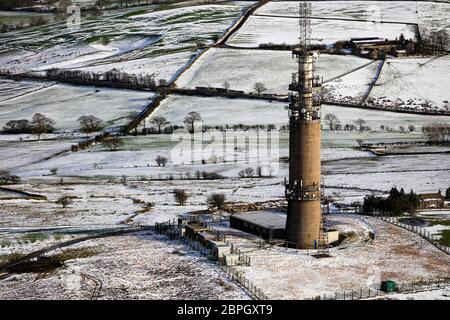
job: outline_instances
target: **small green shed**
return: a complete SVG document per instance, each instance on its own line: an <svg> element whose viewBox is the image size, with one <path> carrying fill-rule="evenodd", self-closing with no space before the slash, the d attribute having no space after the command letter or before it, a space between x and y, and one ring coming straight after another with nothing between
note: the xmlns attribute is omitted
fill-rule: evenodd
<svg viewBox="0 0 450 320"><path fill-rule="evenodd" d="M397 291L397 286L396 282L395 282L391 280L386 280L381 283L381 291L383 291L387 293L393 292Z"/></svg>

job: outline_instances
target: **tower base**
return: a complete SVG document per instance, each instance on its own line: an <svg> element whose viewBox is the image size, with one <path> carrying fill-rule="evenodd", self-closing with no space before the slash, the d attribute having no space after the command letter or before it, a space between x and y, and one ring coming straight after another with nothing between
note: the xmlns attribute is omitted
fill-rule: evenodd
<svg viewBox="0 0 450 320"><path fill-rule="evenodd" d="M319 245L319 237L321 218L321 207L320 200L289 200L288 205L288 212L285 233L286 239L289 243L296 244L301 249L317 249Z"/></svg>

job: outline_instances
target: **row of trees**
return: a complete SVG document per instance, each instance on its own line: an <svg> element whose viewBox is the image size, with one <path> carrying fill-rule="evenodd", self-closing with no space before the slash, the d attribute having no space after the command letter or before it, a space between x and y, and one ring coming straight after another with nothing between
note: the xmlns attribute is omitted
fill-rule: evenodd
<svg viewBox="0 0 450 320"><path fill-rule="evenodd" d="M31 18L27 24L24 20L20 20L17 24L11 24L5 23L1 24L0 28L0 32L3 33L23 28L27 26L33 27L36 26L40 26L45 24L49 22L48 21L47 19L41 16L37 16Z"/></svg>
<svg viewBox="0 0 450 320"><path fill-rule="evenodd" d="M341 130L352 131L356 130L361 131L371 131L370 127L366 125L367 121L363 118L359 118L352 123L342 125L338 117L332 113L326 113L323 119L324 123L329 130ZM201 131L206 131L210 129L221 130L226 130L230 129L239 130L247 130L251 129L258 130L262 129L273 130L277 128L274 124L264 125L249 125L238 124L234 125L218 125L214 126L202 125ZM428 126L423 127L423 132L430 136L430 140L448 140L449 136L448 124L433 124ZM164 116L158 116L149 121L156 127L146 131L153 133L172 133L175 129L182 128L177 126L173 126L167 127L171 124ZM197 111L192 111L184 118L183 122L186 128L190 133L194 132L195 122L203 120L201 116ZM390 132L397 131L406 133L416 131L416 127L411 124L406 127L400 124L397 129L384 125L380 125L380 130ZM281 126L279 130L287 130L289 126Z"/></svg>
<svg viewBox="0 0 450 320"><path fill-rule="evenodd" d="M265 176L270 177L272 177L273 171L273 170L270 166L267 168L267 172L265 175L261 166L257 166L259 167L256 167L256 171L254 168L250 167L248 167L239 171L238 176L241 178L247 178L260 177L260 178Z"/></svg>
<svg viewBox="0 0 450 320"><path fill-rule="evenodd" d="M416 212L420 205L420 199L418 195L412 190L408 193L404 192L403 188L399 190L395 187L390 190L388 198L372 195L367 196L364 198L363 209L364 214L384 213L382 214L400 215L406 212L413 214Z"/></svg>
<svg viewBox="0 0 450 320"><path fill-rule="evenodd" d="M10 10L23 8L32 6L33 5L36 3L36 0L3 0L1 1L0 2L0 10Z"/></svg>
<svg viewBox="0 0 450 320"><path fill-rule="evenodd" d="M47 77L58 80L58 79L84 81L106 81L116 83L128 84L145 88L156 89L169 85L165 79L157 79L157 73L147 74L132 74L114 69L104 72L96 72L77 70L63 70L55 68L47 70Z"/></svg>
<svg viewBox="0 0 450 320"><path fill-rule="evenodd" d="M366 124L366 120L359 118L355 120L353 124L348 124L342 125L339 119L336 115L331 113L327 113L324 117L324 121L327 125L330 130L354 130L356 129L362 132L363 131L368 131L372 129L364 124Z"/></svg>
<svg viewBox="0 0 450 320"><path fill-rule="evenodd" d="M4 125L3 129L5 133L16 134L32 133L37 135L39 141L42 134L47 133L52 133L55 129L55 121L52 119L41 113L36 113L32 118L31 122L27 119L11 120ZM98 131L103 130L106 124L99 118L92 115L87 115L78 118L79 128L80 131L87 134Z"/></svg>
<svg viewBox="0 0 450 320"><path fill-rule="evenodd" d="M4 125L3 130L7 133L17 134L24 133L33 133L37 135L39 141L42 134L46 133L50 133L54 131L55 120L47 117L43 114L37 112L32 118L32 120L30 121L26 119L12 120L9 121Z"/></svg>
<svg viewBox="0 0 450 320"><path fill-rule="evenodd" d="M442 122L436 122L429 124L422 127L422 131L426 136L429 142L433 144L442 144L449 143L450 141L450 124Z"/></svg>

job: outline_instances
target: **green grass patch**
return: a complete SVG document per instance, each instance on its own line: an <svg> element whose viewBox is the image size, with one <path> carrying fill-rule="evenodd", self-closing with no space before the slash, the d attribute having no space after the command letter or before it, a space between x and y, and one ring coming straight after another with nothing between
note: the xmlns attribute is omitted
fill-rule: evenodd
<svg viewBox="0 0 450 320"><path fill-rule="evenodd" d="M440 245L441 244L445 246L450 247L450 230L443 230L441 233Z"/></svg>
<svg viewBox="0 0 450 320"><path fill-rule="evenodd" d="M2 248L3 248L11 246L11 241L7 239L3 239L2 241L1 239L0 246Z"/></svg>
<svg viewBox="0 0 450 320"><path fill-rule="evenodd" d="M59 253L49 256L41 256L34 260L21 262L6 269L9 273L49 273L65 265L65 262L69 260L86 258L97 255L102 251L98 245L97 247L75 248L71 249L67 249ZM5 262L7 264L17 261L25 256L21 254L13 254L6 257Z"/></svg>
<svg viewBox="0 0 450 320"><path fill-rule="evenodd" d="M10 253L12 254L0 255L0 263L3 264L7 264L12 263L19 260L25 256L25 254L19 253Z"/></svg>
<svg viewBox="0 0 450 320"><path fill-rule="evenodd" d="M107 35L100 35L98 36L93 36L89 38L86 39L86 42L89 44L97 43L101 43L102 45L106 45L110 43L112 40L111 41L111 36Z"/></svg>
<svg viewBox="0 0 450 320"><path fill-rule="evenodd" d="M21 238L22 241L26 242L33 243L49 239L49 237L50 237L48 233L26 233L28 234L24 234Z"/></svg>

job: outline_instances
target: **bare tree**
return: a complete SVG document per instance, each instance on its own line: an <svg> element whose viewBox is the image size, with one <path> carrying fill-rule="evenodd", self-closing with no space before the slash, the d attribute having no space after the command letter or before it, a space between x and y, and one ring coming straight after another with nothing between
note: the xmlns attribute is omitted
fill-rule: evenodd
<svg viewBox="0 0 450 320"><path fill-rule="evenodd" d="M31 128L31 124L29 120L23 119L19 119L21 120L17 120L17 128L19 131L19 133L26 133L30 132Z"/></svg>
<svg viewBox="0 0 450 320"><path fill-rule="evenodd" d="M223 86L226 91L229 91L230 87L230 84L227 80L223 82Z"/></svg>
<svg viewBox="0 0 450 320"><path fill-rule="evenodd" d="M78 120L80 127L80 131L89 135L90 133L102 130L105 126L104 121L99 118L93 115L89 115L85 116L81 116Z"/></svg>
<svg viewBox="0 0 450 320"><path fill-rule="evenodd" d="M356 140L360 148L361 147L362 147L364 142L363 139L358 139Z"/></svg>
<svg viewBox="0 0 450 320"><path fill-rule="evenodd" d="M158 116L154 118L150 121L157 127L158 131L158 133L161 134L161 132L162 128L170 123L165 117L161 116Z"/></svg>
<svg viewBox="0 0 450 320"><path fill-rule="evenodd" d="M259 95L263 92L267 90L267 89L264 83L260 82L256 82L253 86L253 88L258 95Z"/></svg>
<svg viewBox="0 0 450 320"><path fill-rule="evenodd" d="M73 201L72 197L68 196L62 196L55 202L58 204L62 205L63 208L65 208L71 204L73 203Z"/></svg>
<svg viewBox="0 0 450 320"><path fill-rule="evenodd" d="M11 120L6 123L3 128L4 131L8 133L29 133L31 130L31 126L29 121L25 119L20 119L22 120Z"/></svg>
<svg viewBox="0 0 450 320"><path fill-rule="evenodd" d="M31 123L31 129L33 133L37 134L38 138L39 141L43 133L48 133L54 131L54 127L55 121L51 119L40 113L36 113L33 117Z"/></svg>
<svg viewBox="0 0 450 320"><path fill-rule="evenodd" d="M200 121L201 121L201 117L199 113L195 111L192 111L188 113L188 114L184 119L184 124L186 125L189 132L192 133L194 132L195 122Z"/></svg>
<svg viewBox="0 0 450 320"><path fill-rule="evenodd" d="M99 7L101 9L102 9L110 5L111 4L111 0L97 0L95 3L95 5Z"/></svg>
<svg viewBox="0 0 450 320"><path fill-rule="evenodd" d="M330 130L332 130L334 129L336 124L340 123L340 122L338 118L335 114L329 113L327 113L324 118L325 122L327 122Z"/></svg>
<svg viewBox="0 0 450 320"><path fill-rule="evenodd" d="M117 151L118 148L124 144L123 140L119 137L118 136L114 136L106 139L103 142L102 140L102 144L106 147L110 149L110 151Z"/></svg>
<svg viewBox="0 0 450 320"><path fill-rule="evenodd" d="M262 177L263 176L262 167L260 166L259 165L256 169L256 173L258 177Z"/></svg>
<svg viewBox="0 0 450 320"><path fill-rule="evenodd" d="M359 125L359 131L363 131L364 124L366 123L366 120L365 120L361 118L360 118L355 121L354 122L358 127Z"/></svg>
<svg viewBox="0 0 450 320"><path fill-rule="evenodd" d="M188 196L185 190L181 189L176 189L173 191L175 200L180 206L182 206L186 205L186 202L188 198Z"/></svg>
<svg viewBox="0 0 450 320"><path fill-rule="evenodd" d="M207 202L210 207L216 207L219 209L223 209L224 203L225 205L226 198L225 194L221 193L213 193L207 197Z"/></svg>
<svg viewBox="0 0 450 320"><path fill-rule="evenodd" d="M408 127L409 132L411 132L411 133L415 131L416 129L414 125L410 124Z"/></svg>
<svg viewBox="0 0 450 320"><path fill-rule="evenodd" d="M168 161L169 160L165 157L161 156L158 155L155 160L155 162L156 162L158 166L162 166L165 167Z"/></svg>

